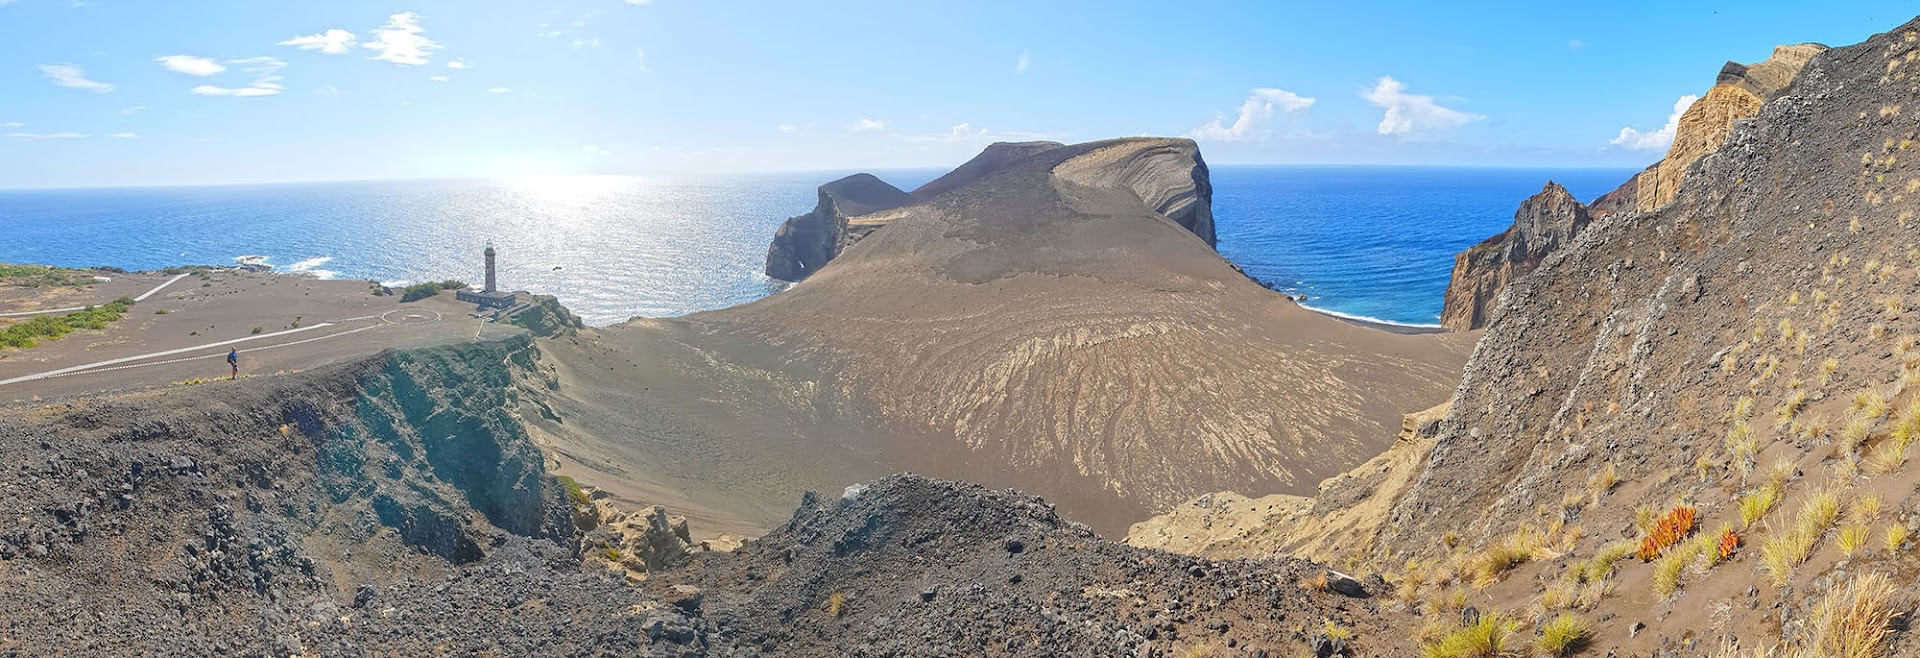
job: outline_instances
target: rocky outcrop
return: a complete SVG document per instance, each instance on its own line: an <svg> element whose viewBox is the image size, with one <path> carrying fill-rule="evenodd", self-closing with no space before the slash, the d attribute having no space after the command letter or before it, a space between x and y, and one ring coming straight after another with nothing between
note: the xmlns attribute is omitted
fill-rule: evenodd
<svg viewBox="0 0 1920 658"><path fill-rule="evenodd" d="M1487 324L1493 303L1508 283L1534 270L1548 254L1573 240L1592 221L1588 209L1557 183L1549 182L1541 192L1527 199L1515 213L1513 226L1458 254L1444 300L1441 324L1451 330L1462 331L1482 328Z"/></svg>
<svg viewBox="0 0 1920 658"><path fill-rule="evenodd" d="M906 193L870 174L861 173L819 186L817 207L811 212L787 220L776 232L767 257L766 273L777 280L798 281L807 277L838 255L845 247L859 238L848 235L848 218L904 205L912 200Z"/></svg>
<svg viewBox="0 0 1920 658"><path fill-rule="evenodd" d="M1588 204L1588 209L1593 218L1600 219L1622 213L1637 211L1639 199L1638 184L1641 176L1654 171L1659 167L1659 162L1649 166L1640 173L1628 178L1623 184L1611 191L1598 197Z"/></svg>
<svg viewBox="0 0 1920 658"><path fill-rule="evenodd" d="M702 618L726 623L725 632L708 634L778 656L916 656L944 654L1010 656L1192 656L1230 646L1234 656L1312 656L1315 642L1359 642L1373 650L1405 644L1404 636L1386 630L1413 619L1376 596L1387 588L1377 576L1359 580L1328 578L1325 589L1312 584L1329 572L1321 565L1284 557L1255 560L1217 561L1136 548L1107 541L1059 515L1051 504L1029 495L910 475L894 475L832 495L807 494L787 524L732 553L702 554L684 568L647 580L648 593L663 599L692 590L702 593ZM1361 655L1330 650L1319 655Z"/></svg>
<svg viewBox="0 0 1920 658"><path fill-rule="evenodd" d="M1129 191L1155 212L1197 236L1212 247L1217 242L1211 206L1212 192L1208 167L1191 143L1170 142L1149 148L1137 148L1130 145L1118 145L1090 152L1063 163L1054 172L1060 179L1069 183L1097 188L1122 189Z"/></svg>
<svg viewBox="0 0 1920 658"><path fill-rule="evenodd" d="M1638 175L1633 182L1637 197L1635 208L1641 211L1653 210L1671 201L1677 192L1690 166L1705 155L1719 149L1737 121L1753 116L1764 103L1789 85L1809 59L1827 47L1817 44L1779 45L1768 59L1750 66L1729 61L1721 70L1714 86L1681 115L1672 145L1664 158L1649 170Z"/></svg>

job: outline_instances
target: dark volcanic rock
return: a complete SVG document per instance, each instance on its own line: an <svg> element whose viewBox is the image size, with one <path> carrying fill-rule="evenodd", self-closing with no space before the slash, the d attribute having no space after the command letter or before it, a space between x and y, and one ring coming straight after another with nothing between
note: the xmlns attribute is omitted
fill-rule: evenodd
<svg viewBox="0 0 1920 658"><path fill-rule="evenodd" d="M1051 505L1031 496L911 475L895 475L830 498L809 493L788 524L732 553L704 553L686 568L648 581L646 589L664 597L693 584L706 594L703 609L707 621L726 620L717 633L769 656L935 656L939 655L1082 656L1187 655L1210 648L1237 647L1245 655L1300 655L1312 639L1289 629L1336 623L1357 630L1361 641L1386 646L1379 629L1407 618L1371 602L1304 588L1295 583L1323 567L1299 560L1213 561L1134 548L1100 539L1084 526L1061 519ZM1009 538L1019 538L1022 551L1008 551Z"/></svg>
<svg viewBox="0 0 1920 658"><path fill-rule="evenodd" d="M1549 253L1570 242L1592 221L1589 211L1557 183L1549 182L1541 192L1523 202L1510 228L1458 254L1441 313L1441 323L1449 329L1463 331L1485 327L1495 300L1508 283L1534 270Z"/></svg>
<svg viewBox="0 0 1920 658"><path fill-rule="evenodd" d="M838 255L852 241L848 236L847 218L905 205L911 200L906 193L869 174L862 173L846 177L820 186L816 208L812 212L789 219L777 231L768 253L766 273L777 280L798 281L807 277Z"/></svg>

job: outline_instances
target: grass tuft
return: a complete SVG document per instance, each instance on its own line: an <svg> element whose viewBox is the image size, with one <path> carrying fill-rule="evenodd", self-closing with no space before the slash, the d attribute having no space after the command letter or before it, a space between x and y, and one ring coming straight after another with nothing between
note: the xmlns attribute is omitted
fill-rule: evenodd
<svg viewBox="0 0 1920 658"><path fill-rule="evenodd" d="M1496 613L1483 614L1476 623L1445 631L1423 642L1421 654L1424 658L1497 658L1507 655L1509 638L1520 628L1519 622L1505 619L1503 615Z"/></svg>
<svg viewBox="0 0 1920 658"><path fill-rule="evenodd" d="M1569 613L1560 615L1542 625L1541 636L1536 642L1535 647L1538 653L1557 658L1568 656L1579 650L1588 641L1591 630L1590 624L1582 618Z"/></svg>
<svg viewBox="0 0 1920 658"><path fill-rule="evenodd" d="M1814 654L1830 658L1879 658L1885 655L1896 619L1906 612L1896 600L1899 592L1885 575L1871 574L1854 578L1842 587L1829 591L1814 608L1811 617L1814 641Z"/></svg>

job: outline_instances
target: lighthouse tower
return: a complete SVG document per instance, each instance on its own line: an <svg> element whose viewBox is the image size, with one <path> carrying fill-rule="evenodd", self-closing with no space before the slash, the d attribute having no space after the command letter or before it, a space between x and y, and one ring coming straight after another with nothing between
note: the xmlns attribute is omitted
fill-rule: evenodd
<svg viewBox="0 0 1920 658"><path fill-rule="evenodd" d="M477 304L483 309L509 309L517 304L517 294L499 290L496 272L496 252L490 241L483 251L485 270L484 287L478 292L468 289L456 290L456 298L461 301Z"/></svg>
<svg viewBox="0 0 1920 658"><path fill-rule="evenodd" d="M485 269L485 280L483 292L492 293L497 291L496 268L496 253L494 248L489 241L484 251Z"/></svg>

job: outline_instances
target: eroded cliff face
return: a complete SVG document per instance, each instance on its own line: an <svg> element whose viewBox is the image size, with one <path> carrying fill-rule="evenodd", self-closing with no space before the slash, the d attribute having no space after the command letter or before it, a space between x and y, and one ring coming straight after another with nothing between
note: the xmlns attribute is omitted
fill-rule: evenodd
<svg viewBox="0 0 1920 658"><path fill-rule="evenodd" d="M1441 324L1451 330L1462 331L1482 328L1487 324L1495 299L1510 282L1534 270L1548 254L1570 242L1593 221L1588 209L1557 183L1549 182L1541 192L1525 200L1515 214L1514 223L1510 228L1458 254L1444 300Z"/></svg>
<svg viewBox="0 0 1920 658"><path fill-rule="evenodd" d="M813 211L787 220L776 232L769 250L766 272L770 277L788 281L799 281L810 275L835 257L847 246L859 238L848 236L848 218L904 205L911 200L906 193L871 175L862 173L850 176L822 185L818 192L818 203Z"/></svg>
<svg viewBox="0 0 1920 658"><path fill-rule="evenodd" d="M522 338L384 354L315 371L215 382L0 411L0 492L0 615L9 625L0 645L54 655L90 653L192 655L295 655L307 650L369 644L397 650L428 645L529 652L554 623L581 631L562 643L640 645L644 633L610 626L639 597L552 567L574 561L577 539L569 502L512 413L513 373L530 364L531 340ZM496 624L517 601L546 596L570 609L528 613L519 623ZM439 580L482 565L502 566L484 579ZM543 627L538 638L514 630L527 621Z"/></svg>
<svg viewBox="0 0 1920 658"><path fill-rule="evenodd" d="M1633 183L1637 196L1635 210L1650 211L1664 205L1674 198L1690 166L1702 157L1720 148L1738 120L1754 116L1763 104L1787 86L1811 57L1824 50L1825 46L1809 43L1778 46L1768 59L1750 66L1729 62L1723 67L1713 87L1682 114L1671 146L1665 157L1651 169L1638 175Z"/></svg>

